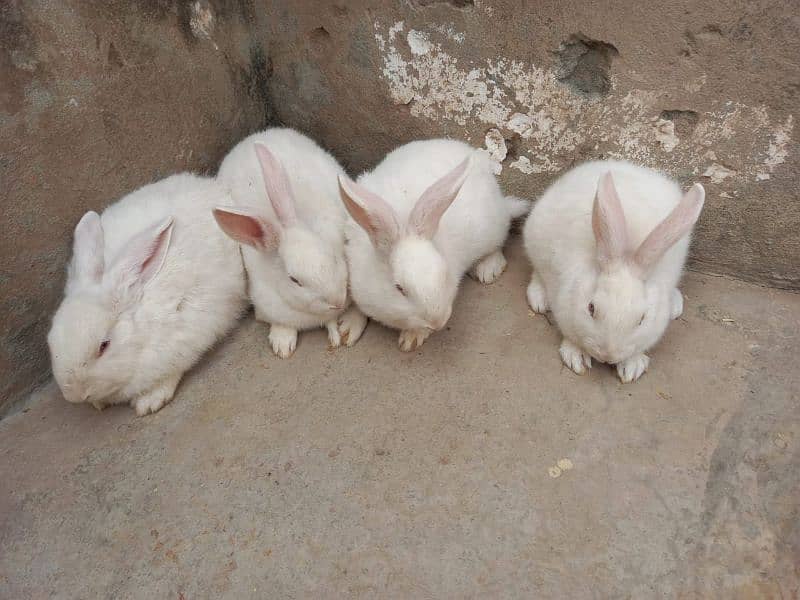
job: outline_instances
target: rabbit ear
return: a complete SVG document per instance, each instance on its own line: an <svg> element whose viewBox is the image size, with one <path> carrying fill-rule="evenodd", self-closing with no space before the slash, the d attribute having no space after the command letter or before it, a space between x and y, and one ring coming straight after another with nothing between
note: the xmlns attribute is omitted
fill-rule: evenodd
<svg viewBox="0 0 800 600"><path fill-rule="evenodd" d="M230 237L236 241L256 248L270 251L278 248L280 241L280 233L277 227L261 216L255 211L247 208L217 207L212 212L220 228Z"/></svg>
<svg viewBox="0 0 800 600"><path fill-rule="evenodd" d="M293 197L289 180L283 165L265 145L256 142L255 149L260 165L267 194L279 222L282 226L287 227L295 222L296 216Z"/></svg>
<svg viewBox="0 0 800 600"><path fill-rule="evenodd" d="M83 216L74 230L73 261L74 274L80 279L87 282L98 282L102 279L104 268L104 234L99 216L95 211L90 211Z"/></svg>
<svg viewBox="0 0 800 600"><path fill-rule="evenodd" d="M153 226L149 227L135 236L120 252L112 267L113 275L118 286L123 289L141 288L154 278L161 269L165 261L173 229L173 218L170 216Z"/></svg>
<svg viewBox="0 0 800 600"><path fill-rule="evenodd" d="M654 228L641 244L634 254L634 263L645 272L651 269L664 254L670 248L680 239L689 233L698 219L704 204L705 192L702 184L696 183L682 198L669 215Z"/></svg>
<svg viewBox="0 0 800 600"><path fill-rule="evenodd" d="M379 249L388 250L397 239L400 231L394 210L383 198L354 182L344 175L340 174L338 178L341 199L350 215L368 234L374 246Z"/></svg>
<svg viewBox="0 0 800 600"><path fill-rule="evenodd" d="M598 263L604 267L615 261L624 258L628 249L628 240L627 225L623 209L610 172L606 172L599 180L593 207L592 220L592 226L596 242Z"/></svg>
<svg viewBox="0 0 800 600"><path fill-rule="evenodd" d="M423 238L432 239L438 228L440 220L457 196L467 176L467 170L469 163L469 156L453 169L426 189L416 203L409 216L409 224L412 231Z"/></svg>

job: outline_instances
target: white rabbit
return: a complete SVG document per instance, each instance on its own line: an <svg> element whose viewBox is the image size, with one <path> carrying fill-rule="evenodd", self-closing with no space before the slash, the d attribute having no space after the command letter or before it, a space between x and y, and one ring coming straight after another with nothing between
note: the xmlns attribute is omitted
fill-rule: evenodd
<svg viewBox="0 0 800 600"><path fill-rule="evenodd" d="M211 208L226 199L226 190L212 179L186 174L175 175L132 192L107 208L100 217L95 211L86 213L75 228L73 255L68 272L65 296L54 317L48 339L54 376L65 398L72 403L88 402L99 409L109 404L129 402L139 415L155 412L170 401L183 374L222 336L232 328L246 305L245 275L237 246L220 232L211 215Z"/></svg>
<svg viewBox="0 0 800 600"><path fill-rule="evenodd" d="M344 226L347 218L338 198L337 176L344 171L335 159L308 137L288 128L275 128L249 136L232 149L221 164L217 178L231 189L234 206L220 206L213 211L220 228L242 245L244 262L249 280L249 294L255 309L256 318L270 324L269 340L274 352L283 359L291 356L296 348L298 331L325 326L331 346L352 345L359 339L366 325L366 317L354 306L350 306L347 291L347 268L344 252Z"/></svg>
<svg viewBox="0 0 800 600"><path fill-rule="evenodd" d="M565 365L579 375L591 366L591 358L615 365L620 379L627 383L638 379L649 367L649 357L644 353L660 340L669 322L683 314L683 297L677 288L687 256L691 231L701 212L705 195L703 187L697 183L684 195L676 182L657 172L622 161L595 161L576 167L554 182L532 209L524 228L525 246L534 270L526 295L533 311L542 313L550 309L563 335L560 354Z"/></svg>
<svg viewBox="0 0 800 600"><path fill-rule="evenodd" d="M464 143L451 140L437 139L409 143L393 151L372 171L362 175L356 184L341 175L340 186L342 199L354 221L348 228L347 254L353 299L364 313L390 327L400 329L399 344L402 350L409 351L423 344L432 331L442 329L448 321L460 281L468 268L482 283L492 283L507 266L502 250L512 218L523 215L530 206L526 201L504 196L494 176L488 156Z"/></svg>

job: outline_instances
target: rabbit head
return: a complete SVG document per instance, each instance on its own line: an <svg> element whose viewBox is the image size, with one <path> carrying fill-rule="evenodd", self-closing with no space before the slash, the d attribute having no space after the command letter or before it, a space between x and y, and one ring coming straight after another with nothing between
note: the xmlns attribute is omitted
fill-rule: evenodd
<svg viewBox="0 0 800 600"><path fill-rule="evenodd" d="M406 222L401 224L397 214L383 198L344 176L339 176L340 194L344 204L352 218L368 235L374 249L385 269L378 282L387 289L381 290L389 309L406 328L428 328L434 330L442 329L450 318L453 302L457 291L458 281L434 240L441 218L457 196L468 174L469 157L425 190L412 209Z"/></svg>
<svg viewBox="0 0 800 600"><path fill-rule="evenodd" d="M345 259L333 246L332 241L324 239L313 231L297 217L289 179L281 163L267 147L261 144L254 144L261 168L268 197L276 217L274 220L260 209L237 207L218 207L214 209L214 216L221 229L230 237L238 242L254 249L265 263L276 264L281 274L273 283L282 299L296 311L314 314L341 311L345 306L347 299L347 269Z"/></svg>
<svg viewBox="0 0 800 600"><path fill-rule="evenodd" d="M104 256L104 236L100 218L96 212L87 212L75 228L73 257L70 265L65 297L54 316L48 338L53 374L66 400L75 403L85 402L100 403L121 391L130 380L146 341L146 332L142 332L142 324L135 321L133 314L146 286L158 273L164 264L172 234L173 222L171 217L138 233L108 262Z"/></svg>
<svg viewBox="0 0 800 600"><path fill-rule="evenodd" d="M670 318L671 289L663 289L647 279L664 255L675 243L688 234L699 217L704 201L704 188L696 183L682 198L669 215L654 228L637 248L631 247L625 215L610 172L602 176L599 182L593 206L592 227L596 244L596 271L579 285L583 287L567 301L572 305L570 310L575 320L572 324L587 351L602 362L618 363L638 352L643 352L656 343L664 333Z"/></svg>

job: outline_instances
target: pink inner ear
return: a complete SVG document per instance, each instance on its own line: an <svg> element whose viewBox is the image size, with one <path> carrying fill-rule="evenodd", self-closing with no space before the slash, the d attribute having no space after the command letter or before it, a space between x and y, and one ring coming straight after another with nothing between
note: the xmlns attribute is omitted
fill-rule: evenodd
<svg viewBox="0 0 800 600"><path fill-rule="evenodd" d="M160 269L165 258L172 232L173 226L173 222L170 217L168 223L164 224L162 230L158 233L144 252L146 258L141 263L139 273L145 282L152 278Z"/></svg>
<svg viewBox="0 0 800 600"><path fill-rule="evenodd" d="M368 233L373 244L377 247L387 249L394 243L399 235L399 226L394 211L388 203L381 197L343 175L339 175L338 180L341 199L351 217Z"/></svg>
<svg viewBox="0 0 800 600"><path fill-rule="evenodd" d="M666 252L679 240L689 233L699 217L703 207L705 195L704 188L699 184L695 184L685 195L665 219L655 227L638 248L634 255L634 263L645 271L651 269Z"/></svg>
<svg viewBox="0 0 800 600"><path fill-rule="evenodd" d="M83 216L77 225L74 232L73 259L77 276L87 281L98 281L102 279L104 268L104 234L99 216L96 212L90 211Z"/></svg>
<svg viewBox="0 0 800 600"><path fill-rule="evenodd" d="M469 156L453 169L430 186L423 193L415 205L409 217L409 224L412 230L422 237L430 239L434 236L438 228L440 220L457 196L468 174Z"/></svg>
<svg viewBox="0 0 800 600"><path fill-rule="evenodd" d="M246 209L240 208L224 208L218 207L213 210L214 217L221 229L230 237L240 243L260 249L273 249L278 246L279 239L276 229L264 219Z"/></svg>
<svg viewBox="0 0 800 600"><path fill-rule="evenodd" d="M140 289L158 274L165 262L167 255L173 230L173 217L168 217L159 223L144 230L133 237L119 252L110 269L112 279L120 290Z"/></svg>
<svg viewBox="0 0 800 600"><path fill-rule="evenodd" d="M600 178L593 207L592 224L597 246L597 257L600 264L605 266L626 256L629 244L628 240L627 225L623 209L610 172L607 172Z"/></svg>
<svg viewBox="0 0 800 600"><path fill-rule="evenodd" d="M296 216L291 188L288 176L283 166L276 156L264 144L256 143L255 150L260 164L266 191L271 204L278 220L284 227L291 225L295 221Z"/></svg>

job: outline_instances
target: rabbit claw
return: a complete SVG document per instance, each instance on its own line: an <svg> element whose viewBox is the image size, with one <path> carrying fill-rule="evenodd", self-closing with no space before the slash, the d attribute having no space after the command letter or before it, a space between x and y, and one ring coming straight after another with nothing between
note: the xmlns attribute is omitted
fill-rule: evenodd
<svg viewBox="0 0 800 600"><path fill-rule="evenodd" d="M426 339L431 334L431 330L423 328L424 329L409 329L401 331L398 342L401 350L405 352L410 352L422 346Z"/></svg>
<svg viewBox="0 0 800 600"><path fill-rule="evenodd" d="M581 375L591 368L592 364L591 356L568 340L564 339L560 347L559 352L563 363L575 373Z"/></svg>
<svg viewBox="0 0 800 600"><path fill-rule="evenodd" d="M171 401L181 377L180 376L162 384L162 385L152 390L148 393L131 400L131 404L138 416L144 416L158 411L165 405Z"/></svg>
<svg viewBox="0 0 800 600"><path fill-rule="evenodd" d="M281 358L290 358L296 349L297 341L297 330L288 327L272 324L270 327L269 340L273 350L276 355Z"/></svg>
<svg viewBox="0 0 800 600"><path fill-rule="evenodd" d="M367 325L368 319L357 307L352 306L340 316L338 322L338 328L342 338L342 343L348 347L353 346L361 337Z"/></svg>
<svg viewBox="0 0 800 600"><path fill-rule="evenodd" d="M632 383L642 376L648 368L650 360L648 356L644 354L637 354L616 365L618 376L623 383Z"/></svg>
<svg viewBox="0 0 800 600"><path fill-rule="evenodd" d="M539 276L534 273L528 286L526 294L529 305L534 313L543 314L549 310L545 289Z"/></svg>
<svg viewBox="0 0 800 600"><path fill-rule="evenodd" d="M491 284L501 275L507 266L507 262L501 250L497 250L479 260L474 266L470 273L472 277L484 284Z"/></svg>

